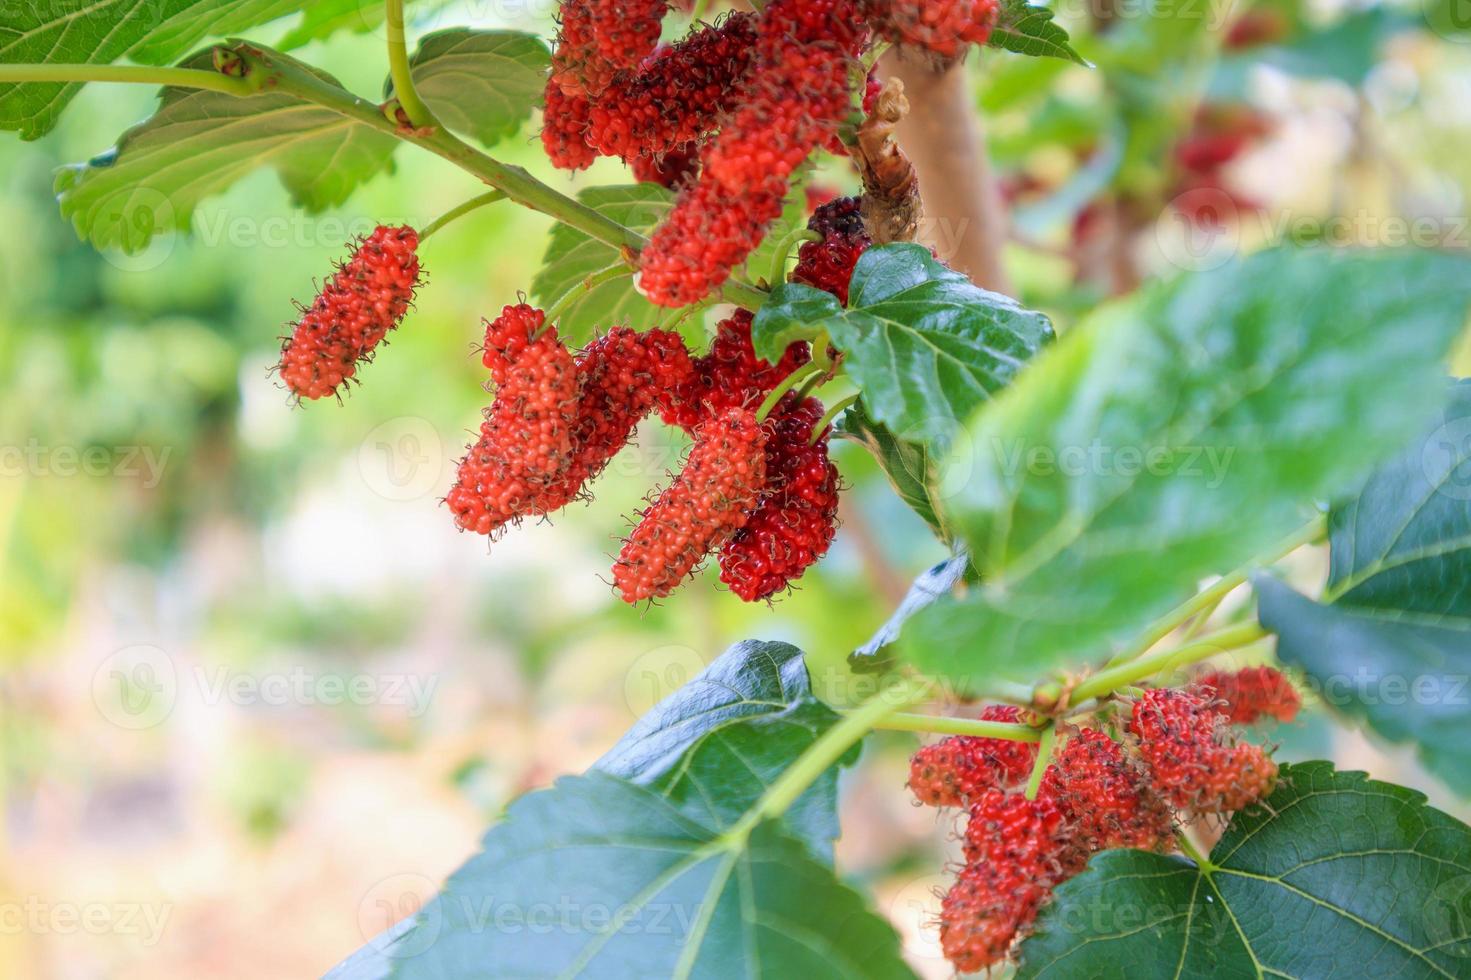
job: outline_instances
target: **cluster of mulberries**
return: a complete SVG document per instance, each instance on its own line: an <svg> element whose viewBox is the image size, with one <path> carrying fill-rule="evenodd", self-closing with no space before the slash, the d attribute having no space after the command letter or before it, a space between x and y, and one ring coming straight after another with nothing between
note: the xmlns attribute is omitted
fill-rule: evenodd
<svg viewBox="0 0 1471 980"><path fill-rule="evenodd" d="M655 50L667 5L666 0L563 0L560 11L560 29L552 69L552 82L569 95L599 96L619 73L636 67Z"/></svg>
<svg viewBox="0 0 1471 980"><path fill-rule="evenodd" d="M277 373L297 398L316 399L336 393L341 385L354 377L360 364L370 360L375 349L404 317L423 278L416 252L419 240L416 230L406 226L378 226L371 235L358 242L350 258L339 266L298 321L291 335L284 340Z"/></svg>
<svg viewBox="0 0 1471 980"><path fill-rule="evenodd" d="M1272 790L1277 767L1260 747L1236 742L1227 716L1216 711L1210 700L1188 691L1156 689L1147 691L1133 706L1126 739L1119 740L1099 729L1083 728L1073 733L1045 767L1033 800L1020 790L1037 763L1037 747L1021 741L965 736L948 738L920 749L911 759L909 787L920 803L965 809L967 818L963 839L965 863L942 902L939 934L944 953L961 973L981 971L1004 960L1017 937L1025 934L1057 885L1083 870L1092 855L1108 848L1135 848L1163 853L1173 849L1178 814L1227 813L1255 803ZM982 713L982 719L1016 723L1023 718L1018 708L990 706Z"/></svg>
<svg viewBox="0 0 1471 980"><path fill-rule="evenodd" d="M985 44L990 37L999 9L996 0L864 0L864 12L876 35L897 45L920 49L946 59L958 57L972 44Z"/></svg>
<svg viewBox="0 0 1471 980"><path fill-rule="evenodd" d="M1203 673L1194 679L1193 688L1211 701L1216 710L1226 715L1231 724L1250 725L1267 716L1281 722L1292 722L1301 706L1301 699L1291 682L1277 669L1265 665L1232 672L1215 670Z"/></svg>

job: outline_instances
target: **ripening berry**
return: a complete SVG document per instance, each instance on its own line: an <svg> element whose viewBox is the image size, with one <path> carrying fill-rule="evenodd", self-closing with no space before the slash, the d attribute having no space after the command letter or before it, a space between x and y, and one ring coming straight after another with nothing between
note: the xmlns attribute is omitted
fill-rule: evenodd
<svg viewBox="0 0 1471 980"><path fill-rule="evenodd" d="M794 370L811 360L806 344L794 344L787 349L778 363L773 365L757 356L752 343L753 314L739 308L732 316L720 322L710 350L695 360L693 373L687 381L660 393L659 409L663 421L691 432L706 419L728 408L741 407L756 409L771 391Z"/></svg>
<svg viewBox="0 0 1471 980"><path fill-rule="evenodd" d="M661 155L635 157L629 164L636 181L654 183L669 189L678 189L693 181L697 177L699 170L698 150L694 144L687 144Z"/></svg>
<svg viewBox="0 0 1471 980"><path fill-rule="evenodd" d="M597 154L586 141L592 108L588 100L580 95L567 95L554 81L548 83L546 90L541 138L544 150L553 165L562 169L579 170L590 166L597 158Z"/></svg>
<svg viewBox="0 0 1471 980"><path fill-rule="evenodd" d="M630 603L670 594L710 552L725 543L733 533L743 526L756 506L764 479L764 430L750 410L733 408L714 416L694 431L694 444L681 472L645 512L623 547L613 569L614 584L623 599Z"/></svg>
<svg viewBox="0 0 1471 980"><path fill-rule="evenodd" d="M551 325L534 337L544 318L540 311L524 305L509 307L487 327L486 362L499 382L494 403L486 410L479 437L459 464L457 480L445 499L460 528L488 536L519 517L544 514L556 507L556 490L572 460L572 436L579 399L576 364Z"/></svg>
<svg viewBox="0 0 1471 980"><path fill-rule="evenodd" d="M655 50L667 5L665 0L563 0L560 11L560 30L552 67L552 80L570 95L599 96L620 71L634 69Z"/></svg>
<svg viewBox="0 0 1471 980"><path fill-rule="evenodd" d="M1277 669L1267 666L1257 666L1235 672L1209 671L1195 678L1192 688L1211 700L1215 709L1227 716L1232 724L1250 725L1266 715L1283 723L1294 720L1302 702L1290 681Z"/></svg>
<svg viewBox="0 0 1471 980"><path fill-rule="evenodd" d="M1103 732L1085 728L1068 741L1044 774L1041 794L1055 800L1067 819L1069 844L1082 850L1082 858L1106 848L1168 849L1172 840L1173 824L1170 808L1149 784L1147 774L1125 753L1123 747Z"/></svg>
<svg viewBox="0 0 1471 980"><path fill-rule="evenodd" d="M899 45L919 48L944 58L955 58L962 54L970 44L981 45L986 43L995 24L998 11L996 0L863 0L864 13L878 36Z"/></svg>
<svg viewBox="0 0 1471 980"><path fill-rule="evenodd" d="M838 501L838 473L829 458L827 431L814 443L810 438L823 413L822 404L814 398L789 407L787 398L765 423L769 431L766 447L766 480L762 501L746 525L722 548L719 559L722 579L737 596L749 602L769 598L787 586L825 554L836 532Z"/></svg>
<svg viewBox="0 0 1471 980"><path fill-rule="evenodd" d="M969 736L954 736L921 748L912 756L909 788L922 803L937 806L963 806L988 790L1013 788L1026 782L1035 763L1038 749L1036 744L1017 740ZM981 720L1020 723L1021 709L1009 705L988 705L982 711Z"/></svg>
<svg viewBox="0 0 1471 980"><path fill-rule="evenodd" d="M806 241L799 250L797 263L789 276L790 281L803 283L834 294L846 305L852 272L859 258L872 243L862 220L859 198L844 196L819 207L808 222L808 229L823 236L822 241Z"/></svg>
<svg viewBox="0 0 1471 980"><path fill-rule="evenodd" d="M422 280L417 256L418 234L411 226L378 226L371 235L360 241L348 261L340 265L299 320L291 336L284 341L278 371L289 389L299 398L321 398L336 392L340 385L354 377L359 364L369 361L375 349L404 317Z"/></svg>
<svg viewBox="0 0 1471 980"><path fill-rule="evenodd" d="M1274 784L1278 768L1259 746L1235 743L1226 717L1213 709L1205 698L1185 691L1169 689L1150 689L1134 704L1128 730L1139 739L1139 754L1149 767L1155 789L1176 807L1203 813L1222 813L1240 809L1268 794Z"/></svg>

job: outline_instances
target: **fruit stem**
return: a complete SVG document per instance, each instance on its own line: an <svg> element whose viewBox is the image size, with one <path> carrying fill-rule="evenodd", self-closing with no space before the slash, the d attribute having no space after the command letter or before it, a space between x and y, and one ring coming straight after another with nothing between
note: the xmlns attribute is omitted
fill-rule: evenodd
<svg viewBox="0 0 1471 980"><path fill-rule="evenodd" d="M761 404L756 413L756 418L758 422L764 421L779 403L785 394L802 381L820 371L821 367L815 362L810 361L791 371L772 391Z"/></svg>
<svg viewBox="0 0 1471 980"><path fill-rule="evenodd" d="M417 93L413 80L406 38L403 0L385 0L387 47L393 93L412 126L418 128L437 126L437 121L432 112Z"/></svg>
<svg viewBox="0 0 1471 980"><path fill-rule="evenodd" d="M1024 742L1038 742L1042 737L1042 730L1028 725L936 715L897 712L873 726L880 729L993 738Z"/></svg>
<svg viewBox="0 0 1471 980"><path fill-rule="evenodd" d="M1222 601L1227 594L1245 582L1256 569L1275 563L1301 547L1319 541L1326 533L1326 517L1320 514L1314 520L1285 539L1269 552L1228 574L1169 613L1150 627L1135 644L1112 659L1106 664L1110 668L1127 662L1145 653L1157 643L1195 615L1212 609Z"/></svg>
<svg viewBox="0 0 1471 980"><path fill-rule="evenodd" d="M1202 872L1208 872L1216 867L1201 852L1184 832L1177 832L1176 836L1181 852L1195 862Z"/></svg>
<svg viewBox="0 0 1471 980"><path fill-rule="evenodd" d="M544 324L538 332L538 336L559 319L576 300L603 284L631 274L631 270L624 264L618 263L591 274L572 286L546 310Z"/></svg>
<svg viewBox="0 0 1471 980"><path fill-rule="evenodd" d="M860 396L857 392L833 404L814 427L808 445L815 445L827 429L835 420L837 416L856 403Z"/></svg>
<svg viewBox="0 0 1471 980"><path fill-rule="evenodd" d="M1081 682L1073 689L1071 700L1074 706L1092 698L1098 698L1160 673L1202 660L1221 652L1245 646L1269 635L1257 622L1248 622L1213 633L1191 643L1150 653L1129 662L1106 668Z"/></svg>
<svg viewBox="0 0 1471 980"><path fill-rule="evenodd" d="M1045 771L1050 763L1057 736L1055 724L1050 724L1041 731L1037 758L1027 784L1025 792L1026 800L1036 800Z"/></svg>
<svg viewBox="0 0 1471 980"><path fill-rule="evenodd" d="M786 281L786 269L792 248L797 242L822 241L821 236L805 227L800 227L781 238L776 244L768 281L770 287L774 288Z"/></svg>
<svg viewBox="0 0 1471 980"><path fill-rule="evenodd" d="M31 83L60 82L65 83L112 82L184 87L213 91L234 96L248 96L258 91L251 83L244 79L209 70L166 67L119 65L59 64L18 64L0 65L0 83Z"/></svg>
<svg viewBox="0 0 1471 980"><path fill-rule="evenodd" d="M458 218L483 206L506 199L507 195L503 191L493 190L475 197L452 209L431 222L419 231L419 239L421 243L431 235Z"/></svg>

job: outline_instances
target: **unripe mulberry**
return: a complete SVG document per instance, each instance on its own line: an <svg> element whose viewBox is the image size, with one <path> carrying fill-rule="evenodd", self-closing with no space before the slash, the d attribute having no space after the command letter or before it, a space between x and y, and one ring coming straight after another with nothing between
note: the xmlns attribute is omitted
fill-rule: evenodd
<svg viewBox="0 0 1471 980"><path fill-rule="evenodd" d="M899 45L920 48L946 59L958 57L972 44L981 45L986 43L996 22L998 6L995 0L863 0L864 13L878 36Z"/></svg>
<svg viewBox="0 0 1471 980"><path fill-rule="evenodd" d="M404 317L422 280L416 252L419 234L409 226L378 226L371 235L359 242L352 255L327 282L283 344L278 372L290 390L299 398L321 398L336 392L340 385L354 377L359 364L370 360L375 349Z"/></svg>
<svg viewBox="0 0 1471 980"><path fill-rule="evenodd" d="M719 323L710 351L694 360L693 373L686 382L660 393L659 410L664 422L692 431L704 420L728 408L739 407L754 409L794 370L811 360L806 344L794 344L787 349L778 363L773 365L756 355L752 342L753 315L742 308Z"/></svg>
<svg viewBox="0 0 1471 980"><path fill-rule="evenodd" d="M789 277L790 281L803 283L833 294L846 306L852 272L859 258L872 243L863 222L860 199L844 196L819 207L807 224L809 229L823 236L822 240L805 242L799 250L797 263Z"/></svg>
<svg viewBox="0 0 1471 980"><path fill-rule="evenodd" d="M524 305L509 307L487 329L486 362L499 382L494 403L486 410L479 437L459 464L457 480L445 500L461 529L489 535L522 516L544 514L557 506L557 489L572 460L572 436L578 399L577 369L571 355L549 325L534 340L531 333L542 325L542 312Z"/></svg>
<svg viewBox="0 0 1471 980"><path fill-rule="evenodd" d="M668 595L713 551L744 525L755 508L764 478L764 430L750 410L730 408L701 425L694 434L694 443L682 471L649 508L624 545L613 569L614 584L623 599L630 603Z"/></svg>
<svg viewBox="0 0 1471 980"><path fill-rule="evenodd" d="M1038 750L1037 744L1015 740L970 736L954 736L921 748L912 756L909 784L910 789L921 802L936 806L964 806L988 790L1014 788L1027 780L1035 763ZM982 711L981 720L1018 723L1021 716L1020 709L1007 705L989 705Z"/></svg>
<svg viewBox="0 0 1471 980"><path fill-rule="evenodd" d="M1225 715L1235 725L1250 725L1265 716L1287 723L1294 719L1301 705L1301 700L1291 682L1277 669L1267 666L1256 666L1235 672L1209 671L1198 676L1191 686L1207 697L1214 699L1214 707Z"/></svg>
<svg viewBox="0 0 1471 980"><path fill-rule="evenodd" d="M1176 807L1201 813L1223 813L1240 809L1266 796L1276 781L1277 767L1259 746L1235 742L1225 716L1215 711L1205 699L1193 693L1170 689L1150 689L1134 704L1128 730L1139 739L1139 753L1151 771L1154 788Z"/></svg>
<svg viewBox="0 0 1471 980"><path fill-rule="evenodd" d="M1044 774L1041 793L1055 800L1067 819L1069 844L1082 850L1081 858L1106 848L1166 849L1172 840L1173 822L1169 807L1150 786L1146 774L1124 751L1123 747L1103 732L1085 728L1068 741Z"/></svg>
<svg viewBox="0 0 1471 980"><path fill-rule="evenodd" d="M766 470L767 482L763 500L746 525L720 551L721 578L736 595L749 602L768 598L786 587L825 554L835 534L838 503L838 473L829 458L827 434L811 442L812 431L823 415L822 405L814 398L767 419Z"/></svg>

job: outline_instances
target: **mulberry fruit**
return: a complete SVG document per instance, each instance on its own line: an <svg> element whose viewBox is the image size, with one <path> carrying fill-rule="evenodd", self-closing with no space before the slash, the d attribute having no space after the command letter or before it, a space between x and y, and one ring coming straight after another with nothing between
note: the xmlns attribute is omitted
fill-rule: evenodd
<svg viewBox="0 0 1471 980"><path fill-rule="evenodd" d="M1036 744L1017 740L969 736L954 736L921 748L911 759L909 788L921 802L935 806L964 806L988 790L1014 788L1027 780L1035 763L1038 750ZM1021 717L1021 709L1007 705L988 705L981 713L982 720L1018 723Z"/></svg>
<svg viewBox="0 0 1471 980"><path fill-rule="evenodd" d="M553 81L546 88L541 138L544 149L551 163L562 169L579 170L590 166L597 158L597 154L587 143L587 134L592 110L590 102L583 96L566 94Z"/></svg>
<svg viewBox="0 0 1471 980"><path fill-rule="evenodd" d="M667 5L665 0L563 0L560 13L561 28L553 61L552 80L568 94L598 97L619 72L634 68L655 50Z"/></svg>
<svg viewBox="0 0 1471 980"><path fill-rule="evenodd" d="M1214 700L1214 707L1227 716L1232 724L1249 725L1266 716L1283 723L1293 721L1301 705L1301 699L1287 677L1273 667L1258 666L1234 672L1210 671L1196 678L1193 687Z"/></svg>
<svg viewBox="0 0 1471 980"><path fill-rule="evenodd" d="M997 18L998 6L995 0L865 0L864 12L877 35L898 45L920 48L946 59L958 57L972 44L983 45L989 38Z"/></svg>
<svg viewBox="0 0 1471 980"><path fill-rule="evenodd" d="M352 255L327 282L283 344L278 372L288 387L298 398L317 399L336 393L340 386L354 377L360 364L369 360L376 348L404 317L422 280L417 254L418 234L411 226L378 226L371 235L359 242Z"/></svg>
<svg viewBox="0 0 1471 980"><path fill-rule="evenodd" d="M681 472L649 508L622 548L613 570L614 583L622 598L630 603L670 594L712 552L745 524L756 505L764 477L764 430L751 411L736 408L714 416L695 431L694 444Z"/></svg>
<svg viewBox="0 0 1471 980"><path fill-rule="evenodd" d="M809 398L796 407L769 418L765 468L767 480L764 499L746 524L720 552L721 578L737 596L749 602L768 598L787 586L825 554L835 535L838 503L838 474L829 458L826 432L815 442L810 438L823 413L821 402Z"/></svg>
<svg viewBox="0 0 1471 980"><path fill-rule="evenodd" d="M810 355L805 344L791 345L777 364L773 365L756 355L752 342L753 315L745 310L737 310L732 316L720 322L709 352L694 361L692 374L686 382L660 393L660 415L667 424L679 426L691 432L707 418L726 409L740 407L755 409L792 371L808 362Z"/></svg>
<svg viewBox="0 0 1471 980"><path fill-rule="evenodd" d="M846 305L848 301L849 286L853 270L860 256L872 243L863 222L858 197L843 197L819 207L808 222L808 229L823 236L821 240L804 242L799 251L797 263L789 277L790 281L803 283L831 293Z"/></svg>
<svg viewBox="0 0 1471 980"><path fill-rule="evenodd" d="M1174 829L1170 808L1150 787L1146 774L1125 752L1122 746L1103 732L1085 728L1066 743L1044 775L1041 794L1056 800L1068 820L1070 844L1082 850L1082 857L1104 849L1124 847L1157 851L1168 846Z"/></svg>
<svg viewBox="0 0 1471 980"><path fill-rule="evenodd" d="M1215 711L1206 699L1188 692L1169 689L1153 689L1146 691L1133 707L1128 730L1139 739L1139 753L1150 769L1154 788L1176 807L1200 813L1225 813L1240 809L1268 795L1276 780L1277 766L1259 746L1234 742L1226 716Z"/></svg>
<svg viewBox="0 0 1471 980"><path fill-rule="evenodd" d="M499 383L493 405L486 410L479 437L459 464L457 480L445 500L461 529L489 535L522 516L543 514L556 507L556 490L572 460L572 437L578 400L577 370L572 357L550 325L535 336L544 319L540 311L521 305L507 308L487 329L486 362Z"/></svg>

